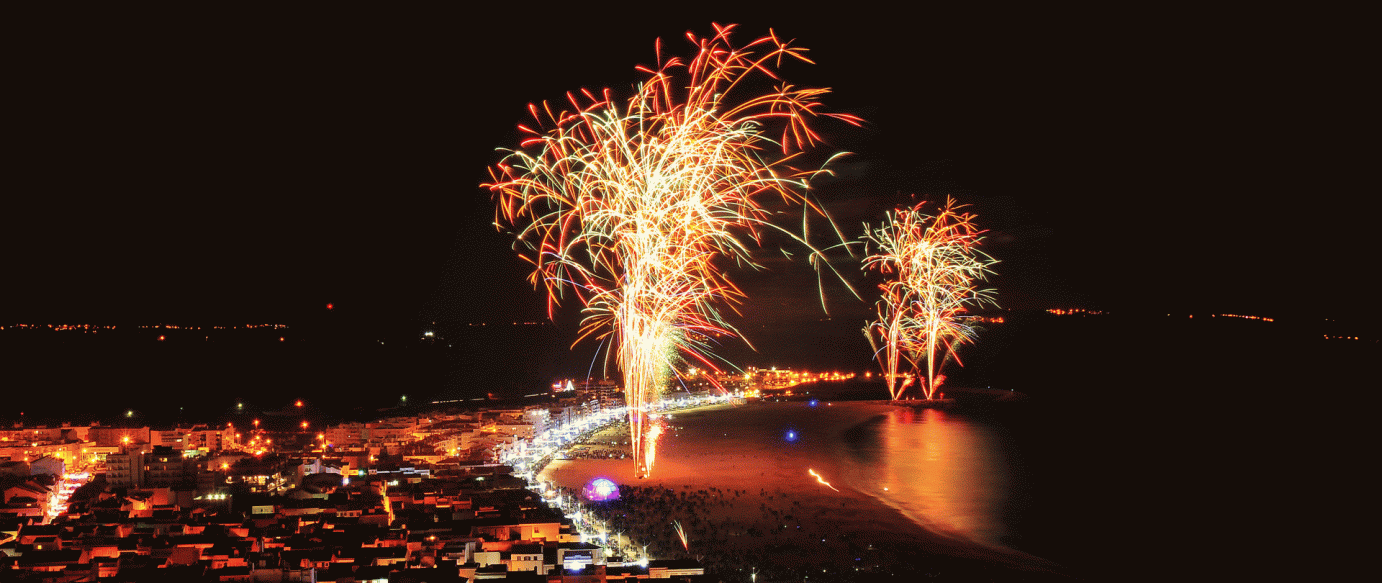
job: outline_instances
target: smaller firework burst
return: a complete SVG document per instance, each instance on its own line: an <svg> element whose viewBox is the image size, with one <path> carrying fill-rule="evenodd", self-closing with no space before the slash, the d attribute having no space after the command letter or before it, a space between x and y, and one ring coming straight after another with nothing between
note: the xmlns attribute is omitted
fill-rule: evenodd
<svg viewBox="0 0 1382 583"><path fill-rule="evenodd" d="M878 249L866 257L863 266L891 277L879 286L882 293L877 305L878 319L868 325L865 331L882 366L891 398L898 399L913 377L900 369L904 360L916 368L925 363L925 377L916 379L925 397L932 398L942 377L935 374L948 358L959 362L956 347L973 340L977 329L970 324L969 309L987 304L996 306L992 289L978 287L992 272L989 268L997 262L977 248L984 232L975 226L973 214L961 211L964 207L949 198L935 215L924 212L925 202L890 213L884 223L875 229L866 227L865 241Z"/></svg>

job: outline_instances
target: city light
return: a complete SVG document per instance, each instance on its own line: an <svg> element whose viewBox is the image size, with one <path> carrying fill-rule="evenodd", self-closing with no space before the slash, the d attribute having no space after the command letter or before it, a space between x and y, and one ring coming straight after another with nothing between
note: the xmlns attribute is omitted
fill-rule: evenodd
<svg viewBox="0 0 1382 583"><path fill-rule="evenodd" d="M1046 312L1050 314L1063 316L1072 315L1101 315L1105 312L1097 310L1089 310L1081 308L1071 308L1069 309L1047 309Z"/></svg>

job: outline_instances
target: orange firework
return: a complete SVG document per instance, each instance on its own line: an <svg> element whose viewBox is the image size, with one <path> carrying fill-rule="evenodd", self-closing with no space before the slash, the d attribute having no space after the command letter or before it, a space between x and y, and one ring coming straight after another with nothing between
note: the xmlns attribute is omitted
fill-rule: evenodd
<svg viewBox="0 0 1382 583"><path fill-rule="evenodd" d="M784 83L762 94L743 95L762 84L740 81L764 76L777 81L775 69L784 57L808 62L802 50L771 35L737 48L730 41L731 26L715 26L716 34L706 39L687 33L696 51L690 62L663 56L658 42L656 68L638 67L647 77L627 101L618 104L608 91L567 93L568 104L528 106L539 129L518 126L528 137L491 170L492 182L487 185L497 200L496 226L514 228L521 254L535 267L529 280L547 290L549 318L568 292L585 307L580 337L612 341L610 350L623 374L637 477L647 477L653 464L648 415L680 363L687 358L718 372L720 361L710 353L706 338L738 334L720 315L719 305L737 306L745 296L724 274L729 263L756 267L746 241L758 242L765 228L785 232L772 224L762 201L775 196L813 212L822 211L806 194L809 178L824 170L801 170L790 163L820 138L807 123L822 114L857 123L853 116L819 113L817 98L828 90L795 88ZM807 244L813 266L825 265L821 252ZM805 245L806 237L786 233Z"/></svg>
<svg viewBox="0 0 1382 583"><path fill-rule="evenodd" d="M977 286L987 278L995 261L977 248L984 232L973 224L974 215L964 212L950 198L935 216L923 213L925 202L889 213L884 224L867 232L863 239L877 246L877 252L865 258L863 266L893 276L880 286L881 297L877 304L878 318L864 329L883 367L891 398L898 399L913 379L898 370L903 359L917 367L925 361L926 376L921 386L925 398L931 399L944 375L936 377L935 372L949 358L959 359L955 352L958 346L973 339L976 329L968 323L967 309L987 304L995 305L992 289L981 289Z"/></svg>

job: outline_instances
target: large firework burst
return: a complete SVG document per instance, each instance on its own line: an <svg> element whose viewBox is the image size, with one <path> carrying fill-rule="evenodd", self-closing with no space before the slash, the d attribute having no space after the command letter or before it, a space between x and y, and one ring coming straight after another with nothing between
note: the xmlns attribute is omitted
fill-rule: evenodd
<svg viewBox="0 0 1382 583"><path fill-rule="evenodd" d="M935 214L926 214L924 201L911 207L890 212L883 224L876 228L866 226L865 241L878 249L864 259L863 267L892 276L880 286L881 297L876 305L878 318L864 329L882 366L891 398L899 399L911 381L909 375L899 370L904 361L918 369L925 362L926 374L921 387L924 398L932 399L941 378L936 373L950 357L958 361L957 346L973 340L976 329L968 323L968 309L988 304L996 306L993 289L981 289L979 285L986 280L995 261L977 248L984 232L975 226L973 214L961 211L964 207L949 199Z"/></svg>
<svg viewBox="0 0 1382 583"><path fill-rule="evenodd" d="M581 336L607 341L623 375L637 476L645 477L651 469L656 431L650 431L650 408L683 359L690 358L716 371L720 362L709 352L708 337L738 334L721 316L719 305L734 308L745 296L724 274L730 264L755 267L747 241L759 242L765 229L778 230L763 202L771 196L824 215L806 193L809 179L821 170L803 170L792 166L803 150L820 140L808 123L821 114L856 123L854 116L820 113L817 99L828 90L796 88L780 81L775 73L784 58L809 62L801 50L771 34L737 49L730 41L732 26L715 25L716 34L707 38L686 34L697 50L689 62L662 56L660 41L656 44L657 67L638 67L647 76L628 100L616 103L610 92L566 94L571 109L553 110L551 103L528 106L540 129L518 126L528 137L491 170L490 188L497 200L496 226L515 229L520 252L534 266L531 281L547 289L549 318L568 292L584 305ZM773 89L745 96L760 84L752 78L778 81ZM824 266L823 255L808 244L812 265Z"/></svg>

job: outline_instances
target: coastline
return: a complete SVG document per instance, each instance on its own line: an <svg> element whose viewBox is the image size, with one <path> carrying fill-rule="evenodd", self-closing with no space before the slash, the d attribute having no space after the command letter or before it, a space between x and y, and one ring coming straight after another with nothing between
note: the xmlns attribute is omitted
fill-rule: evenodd
<svg viewBox="0 0 1382 583"><path fill-rule="evenodd" d="M849 486L858 476L858 466L844 459L837 446L847 432L897 408L880 401L822 402L814 408L800 402L710 406L674 412L660 444L652 478L634 480L632 460L554 460L537 477L575 490L596 477L606 477L622 485L689 493L708 492L710 503L700 510L705 515L680 517L688 528L699 528L687 547L690 554L713 555L717 550L770 549L777 562L822 565L838 573L875 564L881 571L897 573L980 572L1003 579L1069 579L1066 569L1050 561L1004 547L985 544L931 525L886 498ZM831 486L818 482L812 471ZM886 565L893 560L906 565Z"/></svg>

